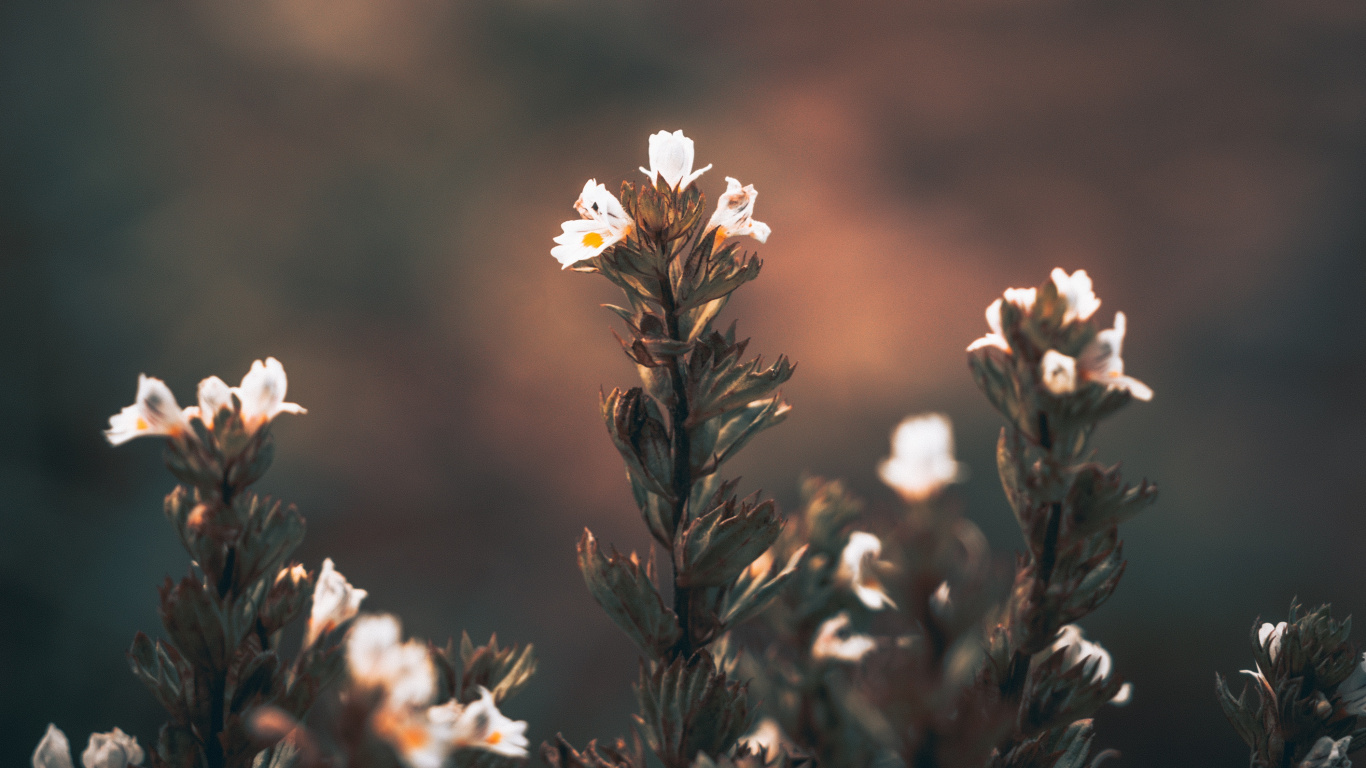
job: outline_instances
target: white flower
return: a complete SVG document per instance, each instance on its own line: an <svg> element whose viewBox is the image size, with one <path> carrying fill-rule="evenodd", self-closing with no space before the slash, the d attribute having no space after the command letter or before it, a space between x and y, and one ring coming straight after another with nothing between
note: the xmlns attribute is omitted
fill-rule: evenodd
<svg viewBox="0 0 1366 768"><path fill-rule="evenodd" d="M444 705L430 708L427 715L433 723L445 726L445 740L455 749L469 748L485 750L509 757L526 757L529 742L524 734L528 726L525 721L513 721L499 711L490 692L481 686L479 699L464 706L454 699Z"/></svg>
<svg viewBox="0 0 1366 768"><path fill-rule="evenodd" d="M841 554L840 561L836 574L836 579L850 587L861 602L871 610L879 610L887 607L896 608L895 604L885 592L875 572L875 564L881 553L882 546L880 541L874 534L856 531L850 534L849 540Z"/></svg>
<svg viewBox="0 0 1366 768"><path fill-rule="evenodd" d="M1265 650L1274 664L1279 654L1281 639L1288 626L1286 622L1282 621L1274 625L1270 623L1264 623L1259 627L1258 634L1259 642Z"/></svg>
<svg viewBox="0 0 1366 768"><path fill-rule="evenodd" d="M118 445L137 437L154 435L177 436L183 434L187 428L186 419L172 392L162 381L145 375L140 375L135 403L122 409L120 413L110 417L110 427L104 433L111 445Z"/></svg>
<svg viewBox="0 0 1366 768"><path fill-rule="evenodd" d="M662 177L668 186L675 190L686 189L703 173L712 168L710 164L696 171L692 171L695 153L694 142L678 130L671 134L665 131L661 131L649 137L649 149L650 169L640 168L642 172L649 176L653 184L658 184L658 178Z"/></svg>
<svg viewBox="0 0 1366 768"><path fill-rule="evenodd" d="M68 740L64 733L53 724L49 724L48 728L32 756L32 768L73 768L73 764Z"/></svg>
<svg viewBox="0 0 1366 768"><path fill-rule="evenodd" d="M116 727L112 732L91 734L87 747L82 755L82 762L85 768L124 768L141 765L145 754L134 737L128 735Z"/></svg>
<svg viewBox="0 0 1366 768"><path fill-rule="evenodd" d="M971 351L984 347L991 346L1006 352L1012 351L1004 335L1002 323L1002 309L1003 301L1008 301L1027 314L1033 309L1037 295L1037 288L1011 288L1004 291L1004 299L997 299L988 307L985 313L990 332L969 345L966 351Z"/></svg>
<svg viewBox="0 0 1366 768"><path fill-rule="evenodd" d="M814 660L836 660L856 663L876 648L876 641L870 636L854 633L844 633L851 623L848 613L842 611L833 617L824 621L819 628L811 649L811 655Z"/></svg>
<svg viewBox="0 0 1366 768"><path fill-rule="evenodd" d="M1040 367L1042 382L1045 388L1054 395L1061 396L1075 392L1077 384L1077 360L1050 348L1043 356Z"/></svg>
<svg viewBox="0 0 1366 768"><path fill-rule="evenodd" d="M753 207L758 194L753 185L741 186L739 181L732 177L726 177L727 189L718 200L718 206L707 226L718 230L716 236L717 243L731 236L750 236L761 243L765 243L772 229L766 224L752 219Z"/></svg>
<svg viewBox="0 0 1366 768"><path fill-rule="evenodd" d="M323 563L314 588L311 611L306 633L305 646L311 645L320 635L333 629L357 615L361 602L368 594L366 590L354 588L335 568L331 558L326 558Z"/></svg>
<svg viewBox="0 0 1366 768"><path fill-rule="evenodd" d="M241 402L241 417L247 429L252 432L281 413L303 414L307 410L297 404L284 401L287 389L287 378L281 363L273 357L268 357L264 363L260 360L254 361L248 373L244 376L240 385L232 390Z"/></svg>
<svg viewBox="0 0 1366 768"><path fill-rule="evenodd" d="M616 197L594 179L589 179L574 206L581 215L582 219L563 222L561 234L553 239L558 245L551 249L551 255L567 268L578 262L595 257L607 248L627 237L632 229L633 223Z"/></svg>
<svg viewBox="0 0 1366 768"><path fill-rule="evenodd" d="M957 481L963 474L963 468L954 458L954 444L951 421L945 414L929 413L905 418L895 429L892 436L892 455L879 465L878 472L881 479L897 491L909 502L924 500L932 496L948 484Z"/></svg>
<svg viewBox="0 0 1366 768"><path fill-rule="evenodd" d="M1328 736L1321 736L1299 764L1297 768L1349 768L1352 764L1348 756L1352 736L1348 735L1336 741Z"/></svg>
<svg viewBox="0 0 1366 768"><path fill-rule="evenodd" d="M364 616L359 618L350 630L346 650L348 666L352 680L362 687L382 689L385 693L386 707L397 708L423 706L429 703L436 690L436 673L427 648L415 639L401 644L401 628L398 620L391 614Z"/></svg>
<svg viewBox="0 0 1366 768"><path fill-rule="evenodd" d="M1112 668L1112 661L1110 655L1100 644L1084 639L1082 630L1076 624L1069 624L1060 628L1058 636L1050 647L1041 653L1038 658L1044 658L1055 653L1063 652L1063 669L1069 669L1082 665L1091 664L1091 683L1100 684L1109 680ZM1109 702L1119 707L1129 703L1132 697L1132 687L1125 682Z"/></svg>
<svg viewBox="0 0 1366 768"><path fill-rule="evenodd" d="M788 741L777 721L771 717L763 717L749 734L741 737L739 741L747 744L750 749L759 751L765 762L772 762L777 760L782 753Z"/></svg>
<svg viewBox="0 0 1366 768"><path fill-rule="evenodd" d="M187 419L192 415L200 417L204 421L205 425L211 427L219 410L232 407L232 397L233 391L223 380L216 376L210 376L199 383L197 390L198 407L192 406L185 409Z"/></svg>
<svg viewBox="0 0 1366 768"><path fill-rule="evenodd" d="M1345 710L1350 714L1358 716L1366 715L1366 654L1363 654L1361 663L1355 667L1347 679L1340 683L1336 690L1336 695L1341 699Z"/></svg>
<svg viewBox="0 0 1366 768"><path fill-rule="evenodd" d="M1050 274L1059 295L1066 304L1063 320L1064 326L1076 320L1086 321L1098 309L1101 303L1092 290L1092 282L1085 270L1078 270L1069 276L1062 268L1055 268Z"/></svg>
<svg viewBox="0 0 1366 768"><path fill-rule="evenodd" d="M1123 312L1116 312L1113 328L1099 331L1096 336L1084 349L1078 359L1082 378L1105 386L1112 389L1125 389L1137 400L1147 401L1152 399L1153 391L1146 384L1123 374L1122 346L1126 330L1126 318Z"/></svg>

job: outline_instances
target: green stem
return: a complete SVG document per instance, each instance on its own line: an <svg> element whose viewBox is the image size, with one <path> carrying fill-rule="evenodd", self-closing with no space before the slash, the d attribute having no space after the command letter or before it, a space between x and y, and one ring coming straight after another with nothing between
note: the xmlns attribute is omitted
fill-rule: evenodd
<svg viewBox="0 0 1366 768"><path fill-rule="evenodd" d="M683 367L685 363L681 356L669 360L670 378L673 399L670 410L670 420L673 461L673 494L672 525L676 539L686 521L688 501L691 493L692 480L690 435L686 424L690 413ZM671 652L673 658L690 658L694 651L691 621L691 589L678 583L675 561L671 556L674 607L681 629L680 637ZM678 312L669 280L666 275L660 279L660 292L667 332L671 339L681 341Z"/></svg>

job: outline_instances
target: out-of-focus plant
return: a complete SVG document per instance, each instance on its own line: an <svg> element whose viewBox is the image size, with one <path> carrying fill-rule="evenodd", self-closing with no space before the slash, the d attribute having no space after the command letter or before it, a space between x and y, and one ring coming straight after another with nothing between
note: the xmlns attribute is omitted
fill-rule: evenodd
<svg viewBox="0 0 1366 768"><path fill-rule="evenodd" d="M1235 698L1224 678L1216 673L1216 694L1227 717L1251 751L1250 764L1253 768L1351 768L1347 754L1354 740L1360 749L1366 728L1366 656L1360 657L1349 639L1351 620L1334 621L1327 605L1305 612L1296 601L1291 603L1288 620L1274 624L1255 621L1249 637L1256 669L1241 671L1249 677L1254 696L1249 697L1247 684Z"/></svg>
<svg viewBox="0 0 1366 768"><path fill-rule="evenodd" d="M758 433L781 422L790 409L776 389L792 375L793 366L781 355L771 366L745 357L748 341L737 339L734 325L722 332L711 325L734 291L757 276L762 262L729 238L747 236L766 242L770 227L751 218L757 191L731 177L713 212L695 182L710 166L694 171L694 145L681 131L650 136L648 182L623 184L620 199L594 180L587 182L575 206L582 219L566 222L552 254L568 270L600 273L624 291L625 306L608 306L623 321L626 333L620 344L639 370L643 385L603 396L601 409L610 436L625 462L628 482L649 532L667 555L662 569L654 557L603 550L588 530L578 544L579 565L593 597L644 654L637 691L640 707L634 726L649 751L590 747L582 754L563 742L543 748L547 760L556 765L646 765L685 768L701 761L757 760L736 744L753 719L746 686L735 677L734 658L725 641L730 631L763 608L794 574L800 551L782 569L761 557L779 537L784 524L772 500L735 496L736 481L724 481L718 470ZM667 600L655 583L662 579L669 586Z"/></svg>
<svg viewBox="0 0 1366 768"><path fill-rule="evenodd" d="M166 638L155 641L138 632L128 656L132 668L170 715L150 751L122 731L93 735L81 759L86 768L125 768L148 759L152 768L309 768L321 766L438 768L453 758L456 765L492 768L526 756L525 724L504 717L496 705L523 688L536 667L531 647L499 649L496 638L478 648L464 635L459 648L400 641L399 623L391 616L366 616L351 630L367 592L352 586L327 558L316 575L289 559L304 536L304 519L295 508L254 494L249 487L267 471L273 455L272 420L281 413L304 413L303 407L285 401L288 380L280 362L257 360L237 388L213 376L199 383L197 404L182 409L165 383L142 375L135 403L111 418L106 437L114 446L143 435L166 437L166 465L181 483L166 497L164 511L192 559L190 574L176 583L168 578L160 590L160 613ZM70 747L63 732L51 725L32 758L34 768L71 768ZM312 706L339 678L348 680L336 702L309 728L302 724ZM308 612L300 648L290 655L282 647L285 629Z"/></svg>

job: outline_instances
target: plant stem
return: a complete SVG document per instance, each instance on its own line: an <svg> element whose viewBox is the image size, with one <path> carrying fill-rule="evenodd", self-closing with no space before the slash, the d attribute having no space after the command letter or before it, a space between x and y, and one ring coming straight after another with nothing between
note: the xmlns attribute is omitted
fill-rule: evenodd
<svg viewBox="0 0 1366 768"><path fill-rule="evenodd" d="M684 374L682 368L684 362L680 356L669 360L670 379L673 398L670 410L670 420L673 460L673 487L674 501L672 513L672 525L676 539L686 521L687 509L692 483L690 435L687 426L689 407ZM690 658L693 652L691 617L691 589L678 584L675 559L670 557L673 580L674 610L682 630L678 641L672 650L672 657ZM665 276L660 279L660 291L667 332L671 339L681 341L678 314L669 279Z"/></svg>

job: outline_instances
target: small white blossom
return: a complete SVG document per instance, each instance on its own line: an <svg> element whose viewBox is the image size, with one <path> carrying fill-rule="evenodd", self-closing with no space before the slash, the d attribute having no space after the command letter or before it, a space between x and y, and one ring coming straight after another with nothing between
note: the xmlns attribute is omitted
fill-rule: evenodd
<svg viewBox="0 0 1366 768"><path fill-rule="evenodd" d="M73 768L70 746L67 738L64 733L53 724L49 724L48 728L32 756L32 768Z"/></svg>
<svg viewBox="0 0 1366 768"><path fill-rule="evenodd" d="M880 478L910 502L920 501L931 497L945 486L958 480L963 474L963 468L954 458L954 444L951 420L939 412L906 417L895 429L892 436L892 454L877 467Z"/></svg>
<svg viewBox="0 0 1366 768"><path fill-rule="evenodd" d="M739 741L748 745L750 749L759 751L765 762L772 762L777 760L783 752L785 745L789 743L777 721L771 717L763 717L749 734L741 737Z"/></svg>
<svg viewBox="0 0 1366 768"><path fill-rule="evenodd" d="M210 376L199 383L197 390L198 407L193 406L186 408L186 417L197 416L203 420L206 426L212 426L215 417L219 410L232 407L232 397L233 391L223 380L216 376Z"/></svg>
<svg viewBox="0 0 1366 768"><path fill-rule="evenodd" d="M1287 622L1282 621L1274 625L1270 623L1264 623L1259 627L1258 634L1259 642L1265 650L1273 663L1277 660L1279 653L1282 637L1287 628Z"/></svg>
<svg viewBox="0 0 1366 768"><path fill-rule="evenodd" d="M241 403L241 417L247 429L252 432L281 413L303 414L307 410L297 404L284 401L287 389L287 378L281 363L273 357L269 357L263 362L256 359L238 387L233 390Z"/></svg>
<svg viewBox="0 0 1366 768"><path fill-rule="evenodd" d="M1101 303L1094 293L1092 287L1092 282L1085 270L1078 270L1069 276L1062 268L1055 268L1050 274L1059 295L1066 305L1062 322L1066 325L1076 320L1086 321L1098 309Z"/></svg>
<svg viewBox="0 0 1366 768"><path fill-rule="evenodd" d="M1063 662L1063 669L1071 669L1080 665L1093 664L1091 675L1091 683L1100 684L1109 680L1112 668L1111 655L1098 643L1086 640L1080 627L1074 624L1069 624L1060 628L1058 636L1050 647L1041 653L1042 658L1061 651L1064 655ZM1109 702L1120 707L1130 702L1132 695L1132 687L1126 682Z"/></svg>
<svg viewBox="0 0 1366 768"><path fill-rule="evenodd" d="M82 762L85 768L124 768L141 765L145 754L134 737L128 735L116 727L112 732L91 734L87 747L82 755Z"/></svg>
<svg viewBox="0 0 1366 768"><path fill-rule="evenodd" d="M1352 764L1348 756L1352 736L1348 735L1336 741L1328 736L1321 736L1296 768L1350 768Z"/></svg>
<svg viewBox="0 0 1366 768"><path fill-rule="evenodd" d="M877 560L881 553L882 545L879 539L871 533L856 531L851 534L848 542L842 552L836 574L836 579L852 589L861 602L871 610L896 607L893 601L885 592L875 570Z"/></svg>
<svg viewBox="0 0 1366 768"><path fill-rule="evenodd" d="M707 226L717 229L716 241L718 243L730 236L750 236L761 243L765 243L771 232L771 228L766 224L752 219L753 207L758 194L752 184L741 186L739 181L732 177L726 177L727 189L718 200L718 206Z"/></svg>
<svg viewBox="0 0 1366 768"><path fill-rule="evenodd" d="M368 594L366 590L355 588L335 568L331 558L326 558L315 583L311 611L306 633L305 646L311 645L320 636L356 616L362 601Z"/></svg>
<svg viewBox="0 0 1366 768"><path fill-rule="evenodd" d="M1137 400L1147 401L1152 399L1153 391L1145 384L1133 378L1124 375L1124 364L1121 356L1126 327L1126 318L1123 312L1116 312L1113 329L1101 330L1082 352L1078 360L1082 378L1105 386L1112 389L1125 389Z"/></svg>
<svg viewBox="0 0 1366 768"><path fill-rule="evenodd" d="M1061 396L1075 392L1077 384L1077 360L1050 348L1043 356L1040 367L1042 383L1046 389L1054 395Z"/></svg>
<svg viewBox="0 0 1366 768"><path fill-rule="evenodd" d="M1363 654L1361 663L1357 665L1347 679L1340 683L1336 690L1337 697L1341 699L1345 711L1352 715L1361 716L1366 715L1366 654Z"/></svg>
<svg viewBox="0 0 1366 768"><path fill-rule="evenodd" d="M876 642L871 636L855 633L845 633L851 622L848 613L842 611L833 617L824 621L818 630L811 649L811 655L814 660L835 660L856 663L876 648Z"/></svg>
<svg viewBox="0 0 1366 768"><path fill-rule="evenodd" d="M674 190L681 190L687 188L703 173L712 168L710 164L694 172L692 169L695 157L694 142L678 130L671 134L665 131L661 131L649 137L649 149L650 169L640 168L643 173L650 177L652 183L657 185L659 177L663 178L666 184Z"/></svg>
<svg viewBox="0 0 1366 768"><path fill-rule="evenodd" d="M401 643L401 628L398 620L391 614L363 616L356 621L349 633L346 650L348 666L352 680L362 687L382 689L385 693L386 706L392 708L414 707L427 705L436 692L436 674L427 647L416 639Z"/></svg>
<svg viewBox="0 0 1366 768"><path fill-rule="evenodd" d="M480 699L463 706L455 699L446 704L429 710L429 717L433 722L446 726L445 739L455 749L469 748L485 750L509 757L526 757L529 742L524 734L528 726L525 721L514 721L502 714L498 709L492 695L486 688L479 687Z"/></svg>
<svg viewBox="0 0 1366 768"><path fill-rule="evenodd" d="M626 238L632 230L633 223L618 199L594 179L590 179L585 185L574 207L581 214L581 219L563 222L562 233L553 239L558 245L551 249L551 255L567 268L578 262L595 257L607 248Z"/></svg>
<svg viewBox="0 0 1366 768"><path fill-rule="evenodd" d="M113 445L119 445L136 437L156 435L175 436L183 434L187 428L187 421L172 392L161 380L140 374L135 403L122 409L120 413L110 417L110 427L105 432L106 439Z"/></svg>
<svg viewBox="0 0 1366 768"><path fill-rule="evenodd" d="M1033 309L1037 296L1037 288L1011 288L1004 291L1004 299L997 299L988 307L985 313L990 332L972 343L966 350L970 351L989 346L1008 353L1012 350L1005 338L1002 322L1002 303L1008 301L1027 314Z"/></svg>

